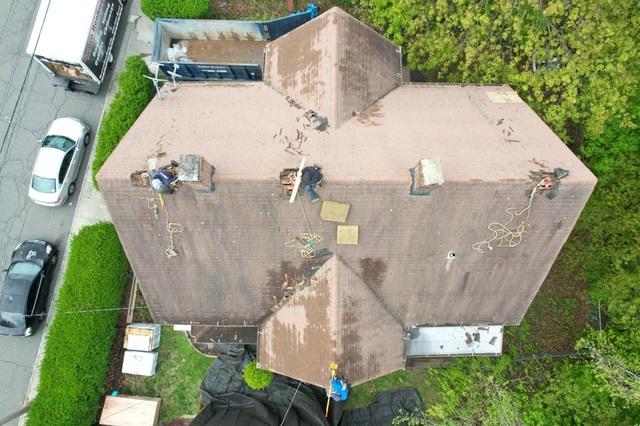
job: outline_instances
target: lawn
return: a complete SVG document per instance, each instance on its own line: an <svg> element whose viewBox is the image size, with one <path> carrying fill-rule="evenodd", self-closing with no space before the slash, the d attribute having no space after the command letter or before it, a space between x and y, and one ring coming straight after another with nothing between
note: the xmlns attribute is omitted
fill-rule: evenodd
<svg viewBox="0 0 640 426"><path fill-rule="evenodd" d="M357 386L353 387L345 408L353 408L367 405L371 403L377 395L387 390L402 388L416 388L419 393L426 407L437 401L439 388L437 383L429 379L429 369L419 368L414 368L396 372L379 378Z"/></svg>
<svg viewBox="0 0 640 426"><path fill-rule="evenodd" d="M171 326L163 326L160 346L158 350L158 365L156 375L149 377L129 375L124 375L122 386L122 394L162 398L160 419L164 421L169 421L184 415L196 415L200 410L200 392L199 387L214 359L203 355L190 344L184 332L174 331Z"/></svg>

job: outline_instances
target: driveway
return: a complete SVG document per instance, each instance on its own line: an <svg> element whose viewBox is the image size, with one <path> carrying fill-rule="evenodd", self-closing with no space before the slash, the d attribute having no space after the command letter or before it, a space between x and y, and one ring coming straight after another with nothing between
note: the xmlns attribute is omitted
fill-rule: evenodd
<svg viewBox="0 0 640 426"><path fill-rule="evenodd" d="M37 62L30 64L29 57L24 51L28 41L39 0L1 0L0 6L0 268L6 268L13 248L23 240L35 238L50 241L56 245L60 253L64 252L88 158L86 154L78 181L78 186L69 203L59 208L48 208L33 204L27 197L27 188L37 149L36 141L41 138L50 122L57 117L74 116L83 120L92 127L91 145L94 143L93 132L97 127L105 98L104 89L98 97L66 92L59 88L55 89L51 86L49 76ZM42 335L42 327L34 336L27 338L11 338L0 335L0 418L21 408L25 397ZM57 269L52 282L56 282L59 271ZM19 424L15 419L10 425Z"/></svg>

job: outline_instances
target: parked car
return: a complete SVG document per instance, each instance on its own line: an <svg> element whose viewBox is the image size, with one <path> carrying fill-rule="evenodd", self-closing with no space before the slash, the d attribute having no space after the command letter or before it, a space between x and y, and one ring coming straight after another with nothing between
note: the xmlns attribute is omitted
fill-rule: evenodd
<svg viewBox="0 0 640 426"><path fill-rule="evenodd" d="M29 197L38 204L49 206L58 206L64 204L69 197L76 190L76 180L85 150L90 140L90 127L77 118L68 117L54 120L50 125L45 138L40 141L41 145L35 163L29 189Z"/></svg>
<svg viewBox="0 0 640 426"><path fill-rule="evenodd" d="M57 255L55 247L46 241L38 240L27 240L17 246L12 255L10 266L2 272L6 272L3 288L0 297L0 334L14 336L31 336L46 316L46 304L50 282L50 277L57 260Z"/></svg>

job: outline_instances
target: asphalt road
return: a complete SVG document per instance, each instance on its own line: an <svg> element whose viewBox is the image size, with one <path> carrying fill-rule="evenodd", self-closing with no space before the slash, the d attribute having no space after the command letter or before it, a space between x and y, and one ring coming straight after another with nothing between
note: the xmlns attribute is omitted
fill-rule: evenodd
<svg viewBox="0 0 640 426"><path fill-rule="evenodd" d="M41 207L29 201L27 194L28 185L38 147L36 141L43 136L49 123L57 117L72 116L78 117L95 129L98 123L105 99L103 90L99 97L67 92L62 89L52 87L49 76L35 60L29 67L30 59L25 52L39 0L0 0L0 243L0 268L7 268L12 250L25 239L42 239L52 242L63 254L74 214L76 201L88 159L88 153L85 158L75 194L67 204L58 208ZM0 336L0 418L21 408L25 397L42 335L42 327L34 336L23 338ZM57 269L53 280L54 284L59 273ZM16 420L11 425L18 425Z"/></svg>

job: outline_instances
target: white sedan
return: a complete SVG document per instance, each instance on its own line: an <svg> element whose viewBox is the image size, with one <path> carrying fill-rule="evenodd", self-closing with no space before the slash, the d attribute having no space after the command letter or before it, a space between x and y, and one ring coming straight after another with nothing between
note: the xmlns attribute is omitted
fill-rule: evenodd
<svg viewBox="0 0 640 426"><path fill-rule="evenodd" d="M59 206L65 203L76 187L76 180L85 150L90 140L90 127L77 118L66 117L54 120L50 125L46 135L41 144L35 163L29 189L29 196L35 203L47 206Z"/></svg>

